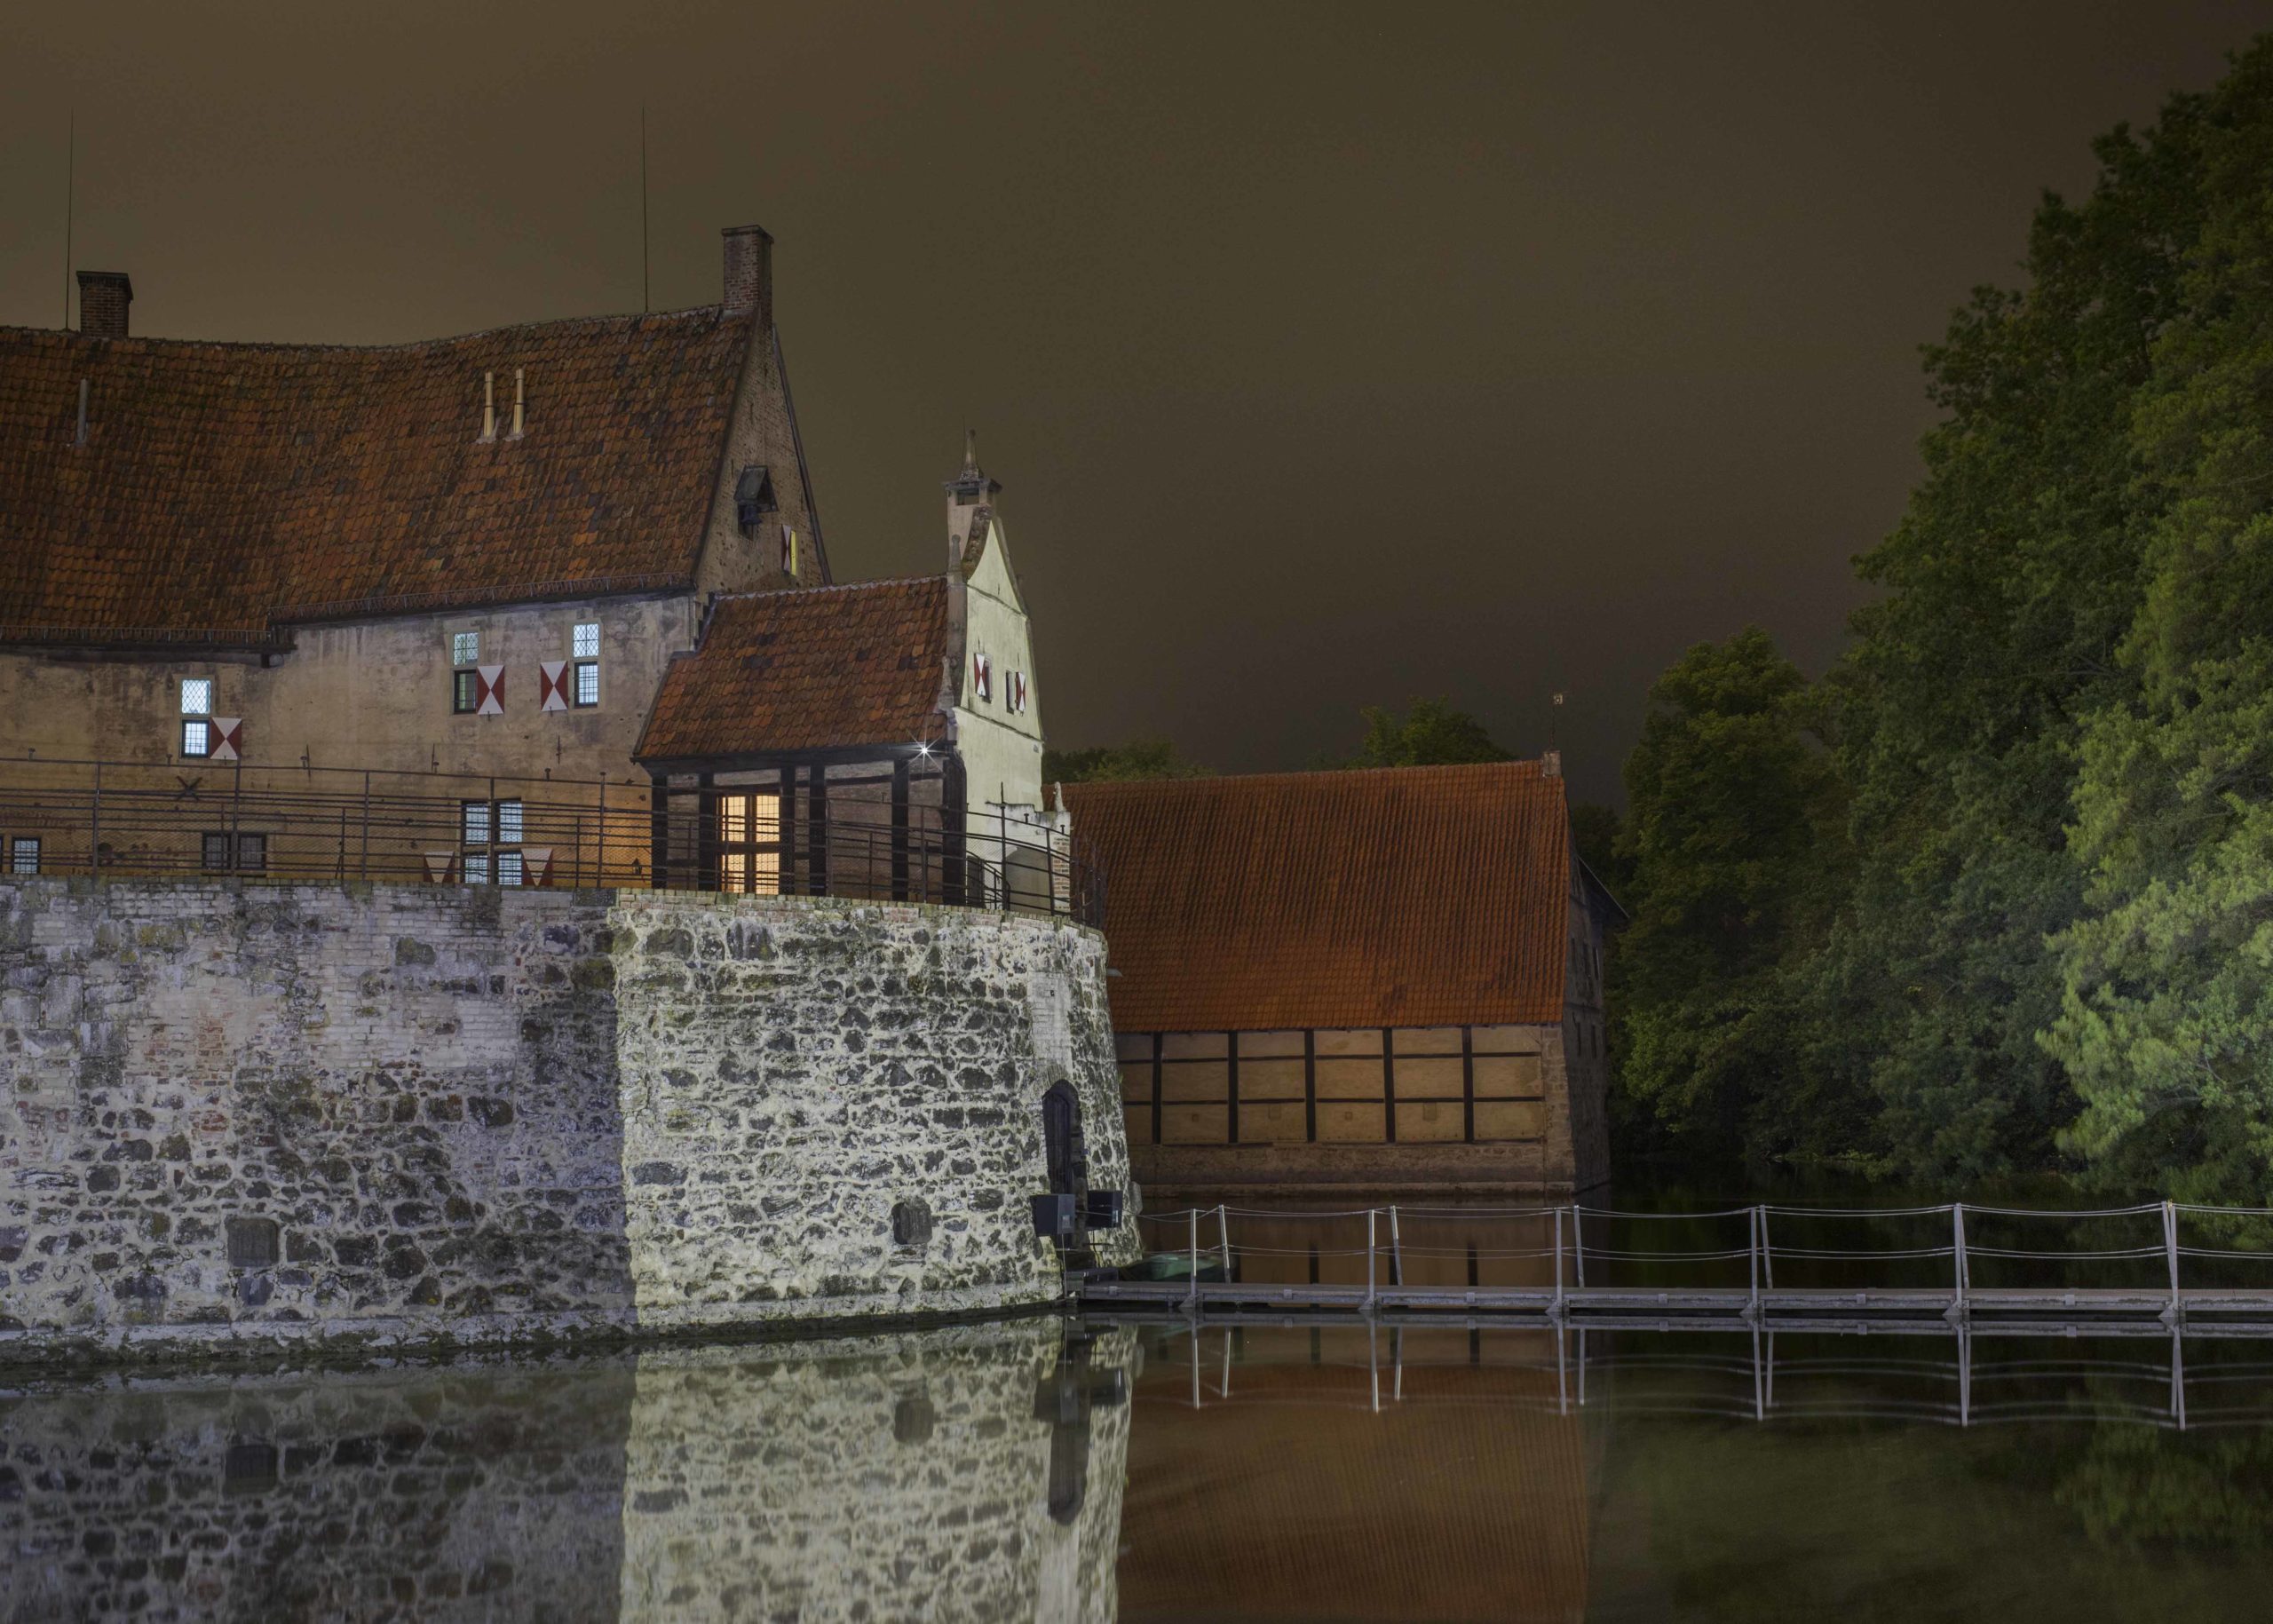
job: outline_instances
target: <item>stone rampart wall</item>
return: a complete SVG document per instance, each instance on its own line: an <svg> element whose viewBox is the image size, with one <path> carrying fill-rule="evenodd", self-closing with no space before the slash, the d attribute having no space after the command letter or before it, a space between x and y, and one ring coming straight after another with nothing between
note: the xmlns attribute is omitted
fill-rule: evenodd
<svg viewBox="0 0 2273 1624"><path fill-rule="evenodd" d="M1096 1184L1126 1184L1097 936L1064 923L950 909L666 893L24 880L0 885L0 1360L321 1341L335 1348L538 1339L746 1322L981 1311L1047 1302L1057 1293L1054 1254L1033 1236L1025 1198L1045 1186L1039 1098L1061 1076L1081 1091ZM1133 1256L1133 1225L1105 1249Z"/></svg>

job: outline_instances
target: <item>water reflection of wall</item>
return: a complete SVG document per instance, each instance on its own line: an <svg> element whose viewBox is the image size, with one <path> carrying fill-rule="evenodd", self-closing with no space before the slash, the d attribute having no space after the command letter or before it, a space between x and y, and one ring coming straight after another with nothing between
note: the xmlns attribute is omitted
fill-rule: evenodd
<svg viewBox="0 0 2273 1624"><path fill-rule="evenodd" d="M851 1341L765 1344L538 1367L479 1366L0 1398L0 1620L186 1619L672 1620L737 1617L1109 1620L1129 1429L1126 1388L1133 1332L1063 1350L1055 1320Z"/></svg>
<svg viewBox="0 0 2273 1624"><path fill-rule="evenodd" d="M629 1362L552 1369L473 1368L48 1395L0 1401L0 1617L12 1621L115 1618L280 1620L401 1616L430 1619L612 1617L620 1544L622 1467L634 1379Z"/></svg>
<svg viewBox="0 0 2273 1624"><path fill-rule="evenodd" d="M1576 1408L1559 1404L1551 1334L1438 1327L1405 1332L1398 1347L1386 1329L1300 1325L1152 1335L1139 1387L1118 1578L1123 1618L1326 1619L1406 1617L1451 1620L1568 1620L1585 1615L1589 1547L1588 1446Z"/></svg>
<svg viewBox="0 0 2273 1624"><path fill-rule="evenodd" d="M1125 1374L1135 1336L1125 1330L1062 1358L1057 1325L1028 1322L898 1341L813 1344L791 1351L715 1350L643 1357L627 1446L621 1617L626 1621L740 1618L1049 1620L1109 1619L1129 1425Z"/></svg>

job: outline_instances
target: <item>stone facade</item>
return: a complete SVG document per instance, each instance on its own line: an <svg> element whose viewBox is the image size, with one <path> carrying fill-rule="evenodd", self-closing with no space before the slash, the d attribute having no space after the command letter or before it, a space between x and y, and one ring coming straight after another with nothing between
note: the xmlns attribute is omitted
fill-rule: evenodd
<svg viewBox="0 0 2273 1624"><path fill-rule="evenodd" d="M0 1464L0 1616L12 1620L375 1618L636 1620L907 1618L1073 1623L1112 1619L1136 1344L1133 1331L1064 1343L1056 1321L1026 1320L862 1339L642 1353L502 1367L470 1361L440 1368L218 1382L210 1379L0 1396L10 1445Z"/></svg>
<svg viewBox="0 0 2273 1624"><path fill-rule="evenodd" d="M683 893L27 880L0 885L0 1064L8 1114L0 1152L0 1359L518 1342L742 1324L992 1311L1046 1303L1058 1295L1056 1255L1033 1234L1026 1198L1047 1188L1039 1100L1061 1078L1080 1092L1094 1184L1126 1186L1099 937L1067 923L968 910ZM1135 1256L1134 1223L1098 1240L1108 1260Z"/></svg>

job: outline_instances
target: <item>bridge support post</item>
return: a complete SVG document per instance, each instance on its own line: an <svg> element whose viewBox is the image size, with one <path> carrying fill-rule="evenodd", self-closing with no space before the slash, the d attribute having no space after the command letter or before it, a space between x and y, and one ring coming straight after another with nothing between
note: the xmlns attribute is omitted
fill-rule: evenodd
<svg viewBox="0 0 2273 1624"><path fill-rule="evenodd" d="M2161 1317L2175 1327L2182 1319L2179 1257L2174 1203L2166 1199L2162 1204L2165 1247L2167 1263L2171 1303Z"/></svg>

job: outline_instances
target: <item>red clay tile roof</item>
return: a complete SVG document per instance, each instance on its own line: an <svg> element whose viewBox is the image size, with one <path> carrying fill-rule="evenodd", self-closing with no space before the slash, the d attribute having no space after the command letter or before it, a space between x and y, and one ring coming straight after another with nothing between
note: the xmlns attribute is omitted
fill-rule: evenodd
<svg viewBox="0 0 2273 1624"><path fill-rule="evenodd" d="M902 745L945 736L940 701L948 673L952 601L948 580L939 575L732 596L719 599L695 652L677 656L668 665L635 759L657 762L869 744Z"/></svg>
<svg viewBox="0 0 2273 1624"><path fill-rule="evenodd" d="M1563 1017L1572 859L1564 780L1530 762L1065 786L1075 836L1091 844L1105 876L1113 1022L1123 1032L1559 1022Z"/></svg>
<svg viewBox="0 0 2273 1624"><path fill-rule="evenodd" d="M394 347L298 346L91 338L68 332L0 328L0 634L19 638L83 630L91 640L142 640L137 634L264 633L272 622L376 598L470 604L558 595L580 583L684 584L694 570L753 320L707 307L677 313L555 321ZM479 442L484 370L495 373L499 438ZM510 440L514 368L524 368L528 408L525 438ZM80 379L90 383L88 444L74 445Z"/></svg>

